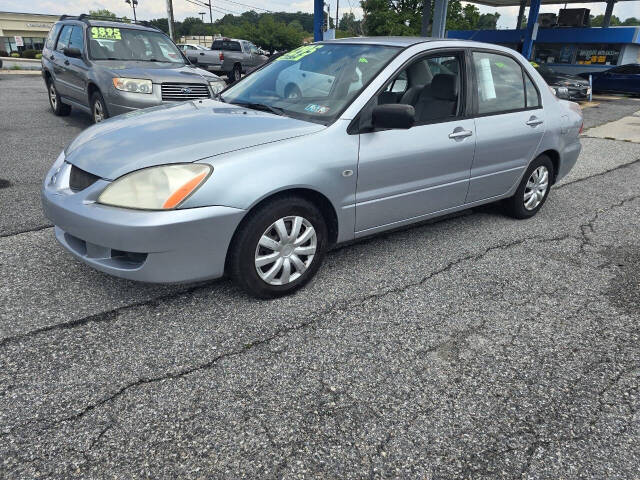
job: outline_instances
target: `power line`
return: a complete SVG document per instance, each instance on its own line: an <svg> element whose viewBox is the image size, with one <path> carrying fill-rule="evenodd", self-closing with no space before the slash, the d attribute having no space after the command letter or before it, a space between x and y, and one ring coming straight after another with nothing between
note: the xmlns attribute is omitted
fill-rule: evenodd
<svg viewBox="0 0 640 480"><path fill-rule="evenodd" d="M261 10L266 12L273 13L273 11L263 8L247 4L246 4L232 0L222 0L222 1L235 4L244 6L256 10Z"/></svg>

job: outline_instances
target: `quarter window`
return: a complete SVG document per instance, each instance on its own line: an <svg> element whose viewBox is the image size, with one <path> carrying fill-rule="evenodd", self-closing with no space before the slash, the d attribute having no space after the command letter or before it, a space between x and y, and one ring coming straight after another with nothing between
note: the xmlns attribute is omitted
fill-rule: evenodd
<svg viewBox="0 0 640 480"><path fill-rule="evenodd" d="M525 80L526 100L526 104L527 108L536 108L540 106L540 101L538 91L533 82L526 73L524 76Z"/></svg>
<svg viewBox="0 0 640 480"><path fill-rule="evenodd" d="M522 68L516 61L509 57L503 55L483 52L473 52L473 61L477 84L478 110L479 115L524 109L526 105Z"/></svg>

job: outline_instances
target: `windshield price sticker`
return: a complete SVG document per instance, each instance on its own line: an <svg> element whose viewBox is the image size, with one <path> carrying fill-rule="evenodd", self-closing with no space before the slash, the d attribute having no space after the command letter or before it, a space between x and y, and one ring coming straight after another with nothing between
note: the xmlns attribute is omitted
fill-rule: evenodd
<svg viewBox="0 0 640 480"><path fill-rule="evenodd" d="M121 33L119 28L101 27L91 27L91 37L94 39L120 40L121 40Z"/></svg>
<svg viewBox="0 0 640 480"><path fill-rule="evenodd" d="M310 45L297 48L275 59L275 61L287 60L290 61L298 61L308 55L322 48L324 45Z"/></svg>

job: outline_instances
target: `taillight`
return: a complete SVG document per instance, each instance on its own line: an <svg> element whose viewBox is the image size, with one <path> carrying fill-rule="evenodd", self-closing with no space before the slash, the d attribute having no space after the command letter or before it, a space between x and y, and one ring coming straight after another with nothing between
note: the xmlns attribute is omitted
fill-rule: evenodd
<svg viewBox="0 0 640 480"><path fill-rule="evenodd" d="M220 61L224 61L224 56L223 52L220 52L219 55L219 59Z"/></svg>
<svg viewBox="0 0 640 480"><path fill-rule="evenodd" d="M583 131L584 126L584 122L582 122L578 132L580 135Z"/></svg>

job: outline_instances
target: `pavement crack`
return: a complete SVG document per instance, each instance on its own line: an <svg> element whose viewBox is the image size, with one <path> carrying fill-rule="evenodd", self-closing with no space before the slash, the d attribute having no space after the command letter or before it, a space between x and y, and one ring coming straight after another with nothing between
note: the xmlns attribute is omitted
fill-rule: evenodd
<svg viewBox="0 0 640 480"><path fill-rule="evenodd" d="M574 184L579 183L595 178L600 177L619 170L628 168L637 164L640 163L640 158L624 164L622 164L607 170L588 176L564 183L554 187L555 190L559 190Z"/></svg>
<svg viewBox="0 0 640 480"><path fill-rule="evenodd" d="M36 232L55 227L51 224L46 224L48 225L43 225L36 227L28 229L21 230L10 233L4 233L0 234L0 239L5 238L9 238L14 236L23 235L21 234Z"/></svg>

